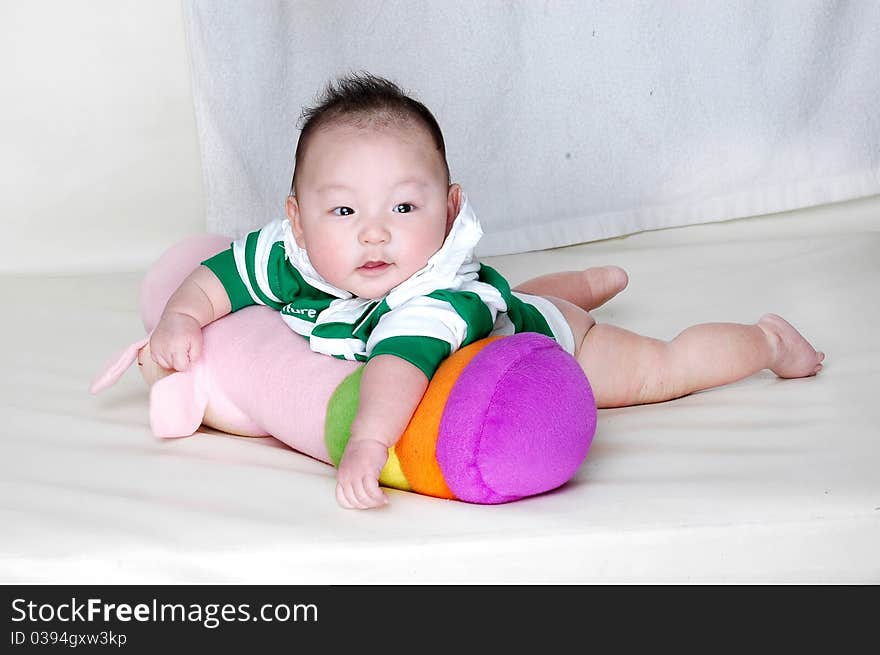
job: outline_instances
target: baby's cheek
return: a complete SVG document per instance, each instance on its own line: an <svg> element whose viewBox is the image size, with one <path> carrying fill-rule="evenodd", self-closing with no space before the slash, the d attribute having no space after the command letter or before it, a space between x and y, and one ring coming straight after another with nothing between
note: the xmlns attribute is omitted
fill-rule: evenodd
<svg viewBox="0 0 880 655"><path fill-rule="evenodd" d="M317 272L328 281L332 283L336 282L342 273L345 266L345 256L344 247L338 242L336 243L326 243L316 244L308 249L309 258Z"/></svg>
<svg viewBox="0 0 880 655"><path fill-rule="evenodd" d="M439 250L443 245L445 237L444 233L435 231L425 232L417 236L413 241L410 252L414 258L421 259L425 262Z"/></svg>

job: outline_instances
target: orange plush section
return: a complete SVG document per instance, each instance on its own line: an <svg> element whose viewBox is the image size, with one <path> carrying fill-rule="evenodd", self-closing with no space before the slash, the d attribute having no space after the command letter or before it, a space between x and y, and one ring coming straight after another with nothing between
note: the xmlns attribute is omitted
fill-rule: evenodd
<svg viewBox="0 0 880 655"><path fill-rule="evenodd" d="M442 363L434 375L422 399L406 429L395 447L402 471L415 492L442 498L455 499L454 495L447 486L436 458L436 442L445 406L451 390L458 380L461 373L475 356L488 344L500 337L494 337L481 340L469 345L454 353Z"/></svg>

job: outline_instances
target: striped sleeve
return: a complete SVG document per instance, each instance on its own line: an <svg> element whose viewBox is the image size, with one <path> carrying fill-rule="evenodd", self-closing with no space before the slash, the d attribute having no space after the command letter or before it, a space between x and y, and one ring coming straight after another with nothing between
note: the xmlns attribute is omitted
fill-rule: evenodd
<svg viewBox="0 0 880 655"><path fill-rule="evenodd" d="M222 284L229 298L232 312L255 303L238 274L232 249L231 247L200 263L212 271Z"/></svg>
<svg viewBox="0 0 880 655"><path fill-rule="evenodd" d="M392 355L405 360L417 367L431 380L438 367L451 353L448 341L431 337L417 336L397 336L385 339L377 344L367 360L380 355Z"/></svg>
<svg viewBox="0 0 880 655"><path fill-rule="evenodd" d="M485 305L478 295L470 292L457 292L444 290L411 299L382 316L366 343L366 352L370 358L383 354L392 354L408 361L423 371L429 380L444 359L463 346L487 336L493 329L495 317L493 311Z"/></svg>
<svg viewBox="0 0 880 655"><path fill-rule="evenodd" d="M287 261L284 248L282 220L278 220L233 242L230 248L202 262L207 267L218 277L229 297L233 311L255 304L266 305L280 311L299 291L301 278Z"/></svg>

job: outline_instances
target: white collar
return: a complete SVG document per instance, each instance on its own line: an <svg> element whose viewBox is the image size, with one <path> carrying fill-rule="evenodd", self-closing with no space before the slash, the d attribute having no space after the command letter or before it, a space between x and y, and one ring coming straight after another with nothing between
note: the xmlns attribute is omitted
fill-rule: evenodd
<svg viewBox="0 0 880 655"><path fill-rule="evenodd" d="M483 233L479 222L466 196L462 193L460 210L441 248L430 258L425 266L389 292L386 296L389 306L394 307L415 296L426 295L438 289L452 288L456 286L456 277L470 274L472 278L479 268L473 252ZM287 258L300 273L308 284L340 299L350 299L354 296L349 292L336 287L323 278L314 268L305 249L299 247L293 236L289 220L285 220L282 227Z"/></svg>

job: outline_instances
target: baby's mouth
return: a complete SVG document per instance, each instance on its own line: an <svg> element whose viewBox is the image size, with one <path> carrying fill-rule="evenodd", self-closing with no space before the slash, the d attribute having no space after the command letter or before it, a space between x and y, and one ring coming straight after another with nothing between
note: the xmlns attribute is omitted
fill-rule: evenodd
<svg viewBox="0 0 880 655"><path fill-rule="evenodd" d="M359 268L360 271L367 274L374 274L381 273L392 265L387 262L379 260L372 260L362 264Z"/></svg>

